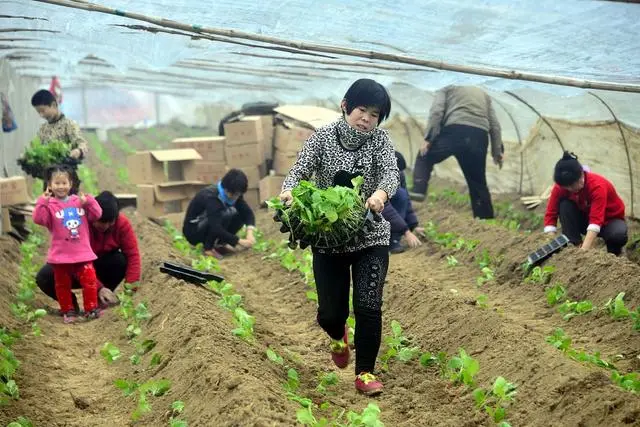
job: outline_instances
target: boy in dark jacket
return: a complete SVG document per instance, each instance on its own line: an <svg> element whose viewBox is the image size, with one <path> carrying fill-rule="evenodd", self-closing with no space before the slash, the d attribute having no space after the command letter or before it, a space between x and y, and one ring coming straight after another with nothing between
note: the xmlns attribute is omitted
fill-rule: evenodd
<svg viewBox="0 0 640 427"><path fill-rule="evenodd" d="M221 251L230 251L238 245L242 248L251 248L255 242L253 231L255 227L255 220L254 213L242 197L247 190L248 182L246 175L240 169L232 169L225 174L220 182L199 191L188 206L183 225L183 233L185 237L192 245L204 244L204 254L222 259ZM247 235L245 239L240 239L236 234L245 224L247 228Z"/></svg>
<svg viewBox="0 0 640 427"><path fill-rule="evenodd" d="M382 214L385 219L391 224L391 238L389 250L392 254L404 252L405 248L400 242L403 235L409 247L414 248L420 246L421 242L414 232L419 234L423 233L423 229L418 226L418 219L414 212L412 205L406 186L406 178L404 174L406 167L406 161L400 152L395 151L396 160L400 174L400 187L390 201L386 202Z"/></svg>

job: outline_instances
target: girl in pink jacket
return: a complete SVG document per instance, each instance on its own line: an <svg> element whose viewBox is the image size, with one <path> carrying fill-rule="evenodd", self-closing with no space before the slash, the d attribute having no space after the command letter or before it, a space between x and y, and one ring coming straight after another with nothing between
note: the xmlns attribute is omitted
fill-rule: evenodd
<svg viewBox="0 0 640 427"><path fill-rule="evenodd" d="M89 223L98 220L102 213L100 206L92 196L81 193L77 195L68 195L76 178L74 171L66 165L56 165L48 168L46 174L47 190L37 201L33 216L34 222L47 228L52 236L46 261L53 266L56 294L65 323L73 323L79 314L74 311L71 291L72 279L74 275L82 287L85 316L89 319L97 318L100 314L97 299L98 288L96 274L92 262L97 258L90 246L89 233Z"/></svg>

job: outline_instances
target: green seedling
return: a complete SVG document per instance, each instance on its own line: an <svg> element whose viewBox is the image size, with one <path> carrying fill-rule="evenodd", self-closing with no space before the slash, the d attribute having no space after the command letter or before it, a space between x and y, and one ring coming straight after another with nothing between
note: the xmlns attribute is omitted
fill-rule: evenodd
<svg viewBox="0 0 640 427"><path fill-rule="evenodd" d="M116 387L123 391L125 397L127 397L135 394L137 398L137 406L131 416L132 420L135 421L139 420L144 414L150 412L152 408L150 404L147 400L147 396L162 396L170 389L171 385L170 381L165 379L145 381L147 382L140 384L133 381L122 379L117 379L115 382Z"/></svg>
<svg viewBox="0 0 640 427"><path fill-rule="evenodd" d="M459 263L457 259L452 255L448 255L447 257L446 255L447 265L450 267L454 267L458 265Z"/></svg>
<svg viewBox="0 0 640 427"><path fill-rule="evenodd" d="M420 356L419 361L424 368L428 368L432 366L441 366L445 365L447 360L447 356L445 352L440 352L436 355L430 352L425 352Z"/></svg>
<svg viewBox="0 0 640 427"><path fill-rule="evenodd" d="M228 295L223 295L218 302L220 306L230 311L234 311L238 307L242 307L242 296L238 294L232 294Z"/></svg>
<svg viewBox="0 0 640 427"><path fill-rule="evenodd" d="M475 359L468 355L464 349L460 348L458 356L454 356L447 362L446 369L446 377L455 384L464 384L471 387L475 384L474 376L479 372L479 362Z"/></svg>
<svg viewBox="0 0 640 427"><path fill-rule="evenodd" d="M546 299L549 306L554 306L559 302L566 297L566 290L561 284L557 284L552 287L546 289L545 292Z"/></svg>
<svg viewBox="0 0 640 427"><path fill-rule="evenodd" d="M253 339L253 328L255 324L255 318L247 313L243 308L237 307L234 311L234 321L237 327L231 332L235 335L243 339L248 341Z"/></svg>
<svg viewBox="0 0 640 427"><path fill-rule="evenodd" d="M117 171L117 177L120 182L124 184L128 184L130 181L129 173L127 167L118 167L116 173Z"/></svg>
<svg viewBox="0 0 640 427"><path fill-rule="evenodd" d="M525 283L540 284L544 285L549 283L553 274L556 270L555 266L548 265L542 268L538 266L534 267L530 272L528 276L524 281Z"/></svg>
<svg viewBox="0 0 640 427"><path fill-rule="evenodd" d="M334 372L330 372L322 375L320 379L319 383L316 388L316 391L323 394L327 393L330 386L334 386L338 384L339 380L338 375Z"/></svg>
<svg viewBox="0 0 640 427"><path fill-rule="evenodd" d="M594 309L592 302L588 300L580 301L571 301L567 300L558 307L558 311L563 315L563 320L567 321L576 316L586 314L590 312Z"/></svg>
<svg viewBox="0 0 640 427"><path fill-rule="evenodd" d="M121 357L121 353L119 348L110 342L106 342L100 351L100 353L105 360L110 364L117 360Z"/></svg>
<svg viewBox="0 0 640 427"><path fill-rule="evenodd" d="M567 336L561 328L557 328L551 336L546 336L546 342L551 344L556 348L566 353L571 347L571 338Z"/></svg>
<svg viewBox="0 0 640 427"><path fill-rule="evenodd" d="M630 310L625 307L624 299L625 293L621 292L613 299L609 299L604 307L614 320L618 320L628 318L631 314Z"/></svg>
<svg viewBox="0 0 640 427"><path fill-rule="evenodd" d="M476 258L478 264L481 269L485 268L486 267L490 267L492 264L492 258L487 249L483 249L479 257Z"/></svg>
<svg viewBox="0 0 640 427"><path fill-rule="evenodd" d="M152 367L156 366L160 364L162 360L162 355L159 353L154 353L149 363L149 366Z"/></svg>
<svg viewBox="0 0 640 427"><path fill-rule="evenodd" d="M389 367L389 361L393 358L402 362L408 362L420 354L420 348L416 346L410 347L411 341L403 335L403 331L400 323L394 320L391 323L392 336L387 336L384 338L384 342L387 347L387 350L381 358L382 370L388 371Z"/></svg>
<svg viewBox="0 0 640 427"><path fill-rule="evenodd" d="M174 401L171 405L171 413L169 421L169 427L188 427L187 421L182 420L178 420L177 417L181 415L184 411L185 406L184 402L180 401Z"/></svg>
<svg viewBox="0 0 640 427"><path fill-rule="evenodd" d="M474 390L473 395L475 402L477 408L485 411L492 419L495 423L504 426L505 424L506 411L507 405L511 403L515 400L516 390L517 386L509 382L504 378L500 376L495 380L491 390L487 391L481 388Z"/></svg>
<svg viewBox="0 0 640 427"><path fill-rule="evenodd" d="M200 254L197 258L193 259L191 264L194 269L205 272L221 272L218 259L213 257L205 256Z"/></svg>
<svg viewBox="0 0 640 427"><path fill-rule="evenodd" d="M282 356L278 355L275 351L270 348L268 348L266 352L267 358L272 362L279 365L284 365L284 360Z"/></svg>
<svg viewBox="0 0 640 427"><path fill-rule="evenodd" d="M381 412L378 406L374 403L369 403L365 409L363 409L362 413L357 413L350 410L347 415L347 419L349 422L349 426L358 427L384 427L384 424L380 420L380 416Z"/></svg>
<svg viewBox="0 0 640 427"><path fill-rule="evenodd" d="M489 267L482 267L481 271L483 275L476 278L476 282L477 286L481 286L486 283L494 280L495 276L494 275L494 270Z"/></svg>
<svg viewBox="0 0 640 427"><path fill-rule="evenodd" d="M622 388L633 393L640 393L640 374L636 372L632 372L627 374L622 374L616 371L615 370L612 374L611 378L613 382Z"/></svg>
<svg viewBox="0 0 640 427"><path fill-rule="evenodd" d="M82 186L85 191L91 194L97 194L100 192L98 184L98 180L96 175L94 171L90 169L83 165L78 165L77 172L78 176L82 182Z"/></svg>
<svg viewBox="0 0 640 427"><path fill-rule="evenodd" d="M487 309L488 307L488 299L487 295L483 294L480 294L476 299L476 305L481 308L483 309Z"/></svg>
<svg viewBox="0 0 640 427"><path fill-rule="evenodd" d="M9 427L34 427L33 423L29 420L26 418L22 416L21 416L15 421L11 422L6 426Z"/></svg>
<svg viewBox="0 0 640 427"><path fill-rule="evenodd" d="M637 307L635 311L631 312L630 315L634 323L633 328L636 331L640 331L640 306L638 307Z"/></svg>

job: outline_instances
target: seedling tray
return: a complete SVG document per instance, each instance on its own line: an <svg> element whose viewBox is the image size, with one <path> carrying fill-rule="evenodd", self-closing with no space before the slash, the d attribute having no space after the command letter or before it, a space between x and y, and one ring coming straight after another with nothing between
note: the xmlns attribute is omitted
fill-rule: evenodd
<svg viewBox="0 0 640 427"><path fill-rule="evenodd" d="M540 248L534 252L528 255L527 261L530 266L533 266L541 263L555 253L558 252L568 245L569 239L563 234L562 234Z"/></svg>
<svg viewBox="0 0 640 427"><path fill-rule="evenodd" d="M164 262L160 269L161 272L194 284L203 285L209 281L221 282L224 278L219 275L200 271L184 265L170 262Z"/></svg>

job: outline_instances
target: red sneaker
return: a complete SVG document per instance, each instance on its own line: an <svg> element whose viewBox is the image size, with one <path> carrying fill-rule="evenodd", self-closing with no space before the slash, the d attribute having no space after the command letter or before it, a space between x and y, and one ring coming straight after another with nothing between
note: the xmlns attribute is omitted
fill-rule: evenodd
<svg viewBox="0 0 640 427"><path fill-rule="evenodd" d="M67 324L75 323L78 317L78 313L76 311L72 310L65 313L62 313L64 323Z"/></svg>
<svg viewBox="0 0 640 427"><path fill-rule="evenodd" d="M331 357L334 363L338 368L343 369L347 367L349 363L349 359L350 353L348 343L348 330L345 325L345 331L342 340L332 340L330 345L331 349Z"/></svg>
<svg viewBox="0 0 640 427"><path fill-rule="evenodd" d="M90 311L85 314L85 319L87 320L91 320L100 318L102 314L102 310L98 308L95 309Z"/></svg>
<svg viewBox="0 0 640 427"><path fill-rule="evenodd" d="M383 390L383 386L381 382L377 379L375 375L367 372L363 372L355 377L355 387L357 391L365 395L370 396L381 394Z"/></svg>

